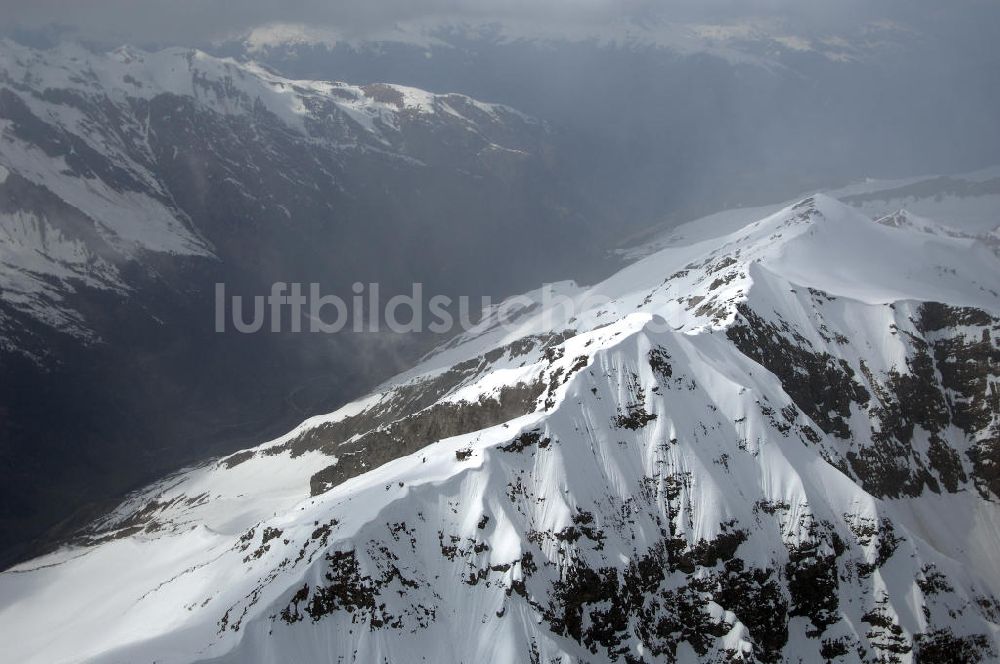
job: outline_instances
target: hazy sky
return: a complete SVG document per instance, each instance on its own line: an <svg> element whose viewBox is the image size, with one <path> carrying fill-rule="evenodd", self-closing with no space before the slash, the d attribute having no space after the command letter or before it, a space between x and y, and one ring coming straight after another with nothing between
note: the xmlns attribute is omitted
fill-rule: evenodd
<svg viewBox="0 0 1000 664"><path fill-rule="evenodd" d="M196 43L239 33L252 27L271 22L300 22L315 26L331 26L346 31L364 31L414 19L443 18L459 21L525 20L546 22L555 28L564 23L600 25L608 21L627 18L638 23L651 20L687 22L735 22L753 17L779 18L803 32L838 31L882 19L909 25L929 25L941 28L950 23L966 24L972 30L984 23L976 17L986 11L996 18L996 0L962 0L944 3L923 0L173 0L0 0L0 24L3 30L35 30L56 24L80 38L114 42L161 42Z"/></svg>

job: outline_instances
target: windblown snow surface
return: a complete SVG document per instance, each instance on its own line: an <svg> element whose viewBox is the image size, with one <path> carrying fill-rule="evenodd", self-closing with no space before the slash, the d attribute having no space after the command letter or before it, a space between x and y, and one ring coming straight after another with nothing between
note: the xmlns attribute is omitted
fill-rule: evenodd
<svg viewBox="0 0 1000 664"><path fill-rule="evenodd" d="M7 662L695 662L911 662L996 661L1000 636L1000 443L998 347L1000 321L1000 261L983 243L906 224L883 224L830 197L817 194L738 229L702 227L698 240L664 246L592 288L562 282L517 299L377 392L330 415L313 418L278 440L180 473L138 493L62 549L0 574L0 660Z"/></svg>

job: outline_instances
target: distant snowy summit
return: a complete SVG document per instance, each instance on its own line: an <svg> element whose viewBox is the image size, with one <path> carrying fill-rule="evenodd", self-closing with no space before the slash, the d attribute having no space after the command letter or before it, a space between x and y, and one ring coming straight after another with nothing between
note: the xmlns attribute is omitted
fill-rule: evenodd
<svg viewBox="0 0 1000 664"><path fill-rule="evenodd" d="M913 43L916 33L905 25L879 22L844 28L839 34L816 35L786 22L762 18L723 23L692 20L670 20L649 16L639 21L615 13L602 20L570 22L543 15L539 20L505 17L458 20L436 17L397 22L391 26L381 26L368 30L339 30L335 27L286 22L262 24L228 40L226 44L250 55L265 56L277 53L290 57L313 50L344 49L358 51L403 47L433 55L473 43L554 45L585 44L614 49L661 49L682 55L713 55L734 64L752 64L767 67L779 66L792 57L808 54L835 63L849 63L871 60Z"/></svg>
<svg viewBox="0 0 1000 664"><path fill-rule="evenodd" d="M691 224L607 280L586 288L566 281L525 295L522 316L503 326L497 312L370 395L329 415L313 418L277 440L186 470L139 492L60 550L0 574L0 628L19 637L6 645L3 657L16 662L265 662L378 661L990 662L1000 655L1000 261L988 246L931 222L886 221L820 193L739 224L722 215ZM547 290L563 297L557 311L543 306Z"/></svg>

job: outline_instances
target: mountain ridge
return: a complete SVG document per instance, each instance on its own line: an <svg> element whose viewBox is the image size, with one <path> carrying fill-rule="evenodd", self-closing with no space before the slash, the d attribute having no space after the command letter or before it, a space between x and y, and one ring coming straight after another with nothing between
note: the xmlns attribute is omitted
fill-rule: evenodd
<svg viewBox="0 0 1000 664"><path fill-rule="evenodd" d="M124 661L151 657L168 661L317 661L334 653L345 660L524 661L776 661L824 659L837 662L990 660L1000 639L996 546L1000 542L997 384L1000 379L1000 285L995 254L973 241L884 226L827 196L815 195L721 237L661 249L590 288L562 282L547 289L572 298L575 307L541 304L546 288L524 296L507 326L499 306L479 325L376 392L330 415L313 418L276 440L190 469L147 488L81 533L72 546L0 574L0 597L18 599L0 608L0 623L22 633L18 661ZM113 574L116 592L95 592Z"/></svg>

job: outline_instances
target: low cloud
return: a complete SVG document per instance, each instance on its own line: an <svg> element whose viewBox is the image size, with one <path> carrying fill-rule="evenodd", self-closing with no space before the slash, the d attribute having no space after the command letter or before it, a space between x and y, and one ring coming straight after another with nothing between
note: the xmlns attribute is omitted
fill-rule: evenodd
<svg viewBox="0 0 1000 664"><path fill-rule="evenodd" d="M832 31L880 19L932 24L938 5L925 0L893 0L877 3L858 0L625 0L184 0L150 2L146 0L0 0L0 12L5 32L53 31L81 39L112 43L154 44L159 43L197 44L236 36L262 24L278 22L332 27L343 33L377 31L398 23L439 20L457 22L528 21L547 23L553 31L563 24L600 26L610 21L626 21L640 26L654 22L712 23L741 21L749 18L778 17L806 33L817 30ZM991 4L973 0L947 4L948 15L963 14L959 5L987 9Z"/></svg>

